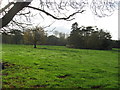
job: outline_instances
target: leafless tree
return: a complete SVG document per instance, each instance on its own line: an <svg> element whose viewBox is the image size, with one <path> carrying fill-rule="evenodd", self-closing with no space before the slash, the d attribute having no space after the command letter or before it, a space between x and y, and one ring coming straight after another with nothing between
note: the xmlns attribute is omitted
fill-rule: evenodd
<svg viewBox="0 0 120 90"><path fill-rule="evenodd" d="M35 16L34 15L34 13L32 13L32 9L38 11L40 16L44 19L44 15L50 16L56 20L63 20L70 21L74 19L74 17L73 16L79 13L83 13L89 5L93 13L99 17L103 17L107 16L112 15L117 6L119 1L113 0L91 0L90 4L89 1L90 0L37 0L37 4L40 4L37 6L34 5L35 0L15 0L17 1L10 2L4 7L0 9L1 16L0 21L2 21L2 25L1 23L0 28L7 27L5 26L12 25L16 25L23 28L29 25L32 25L29 23L26 23L20 22L20 20L23 16L28 22L30 22L31 17ZM70 11L72 8L72 12ZM20 17L19 19L17 18Z"/></svg>

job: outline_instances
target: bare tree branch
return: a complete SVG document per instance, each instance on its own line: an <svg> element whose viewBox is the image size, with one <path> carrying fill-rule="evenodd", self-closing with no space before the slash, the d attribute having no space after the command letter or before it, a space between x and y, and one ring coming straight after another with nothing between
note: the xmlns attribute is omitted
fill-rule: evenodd
<svg viewBox="0 0 120 90"><path fill-rule="evenodd" d="M49 16L50 16L55 19L60 20L68 20L73 16L78 13L81 13L85 11L85 10L80 11L82 10L78 10L78 11L73 13L67 17L60 18L56 17L48 12L44 10L34 7L30 6L25 6L27 7L38 10L44 13ZM72 20L72 19L71 18L71 20Z"/></svg>
<svg viewBox="0 0 120 90"><path fill-rule="evenodd" d="M1 28L7 25L13 18L18 12L31 3L32 2L16 2L12 8L7 12L9 13L6 13L1 19L0 17L0 21L2 21L2 26L0 28ZM33 0L29 0L31 1Z"/></svg>
<svg viewBox="0 0 120 90"><path fill-rule="evenodd" d="M12 2L10 3L0 10L0 13L5 12L5 16L4 14L2 18L0 18L0 21L2 21L2 26L1 24L0 28L7 26L9 22L13 19L15 15L20 16L20 17L25 16L25 17L28 23L29 21L30 23L31 17L29 16L31 12L26 13L25 13L23 8L28 7L29 10L30 8L30 12L32 8L33 9L34 9L39 11L57 20L63 20L70 21L76 18L71 18L75 15L79 13L83 13L85 11L84 7L85 7L89 4L90 4L91 9L93 13L99 17L103 17L107 16L112 15L112 14L114 11L116 7L117 3L117 1L115 0L93 0L91 1L93 2L89 3L88 4L88 0L78 0L80 1L74 0L58 0L60 1L52 0L38 0L38 1L40 5L38 7L28 6L32 1L35 1L33 0L16 0L16 2ZM73 13L72 14L68 14L68 12L67 15L64 11L66 10L67 12L70 11L70 9L68 8L71 8L75 10L71 12ZM44 18L41 13L39 13L42 18L44 19ZM54 13L49 13L52 11ZM12 7L9 6L13 5L13 7ZM33 14L30 16L34 16ZM11 8L9 9L8 9L9 7ZM15 21L18 22L20 21ZM19 12L20 11L22 12ZM61 16L62 15L64 16ZM60 16L62 17L59 17Z"/></svg>

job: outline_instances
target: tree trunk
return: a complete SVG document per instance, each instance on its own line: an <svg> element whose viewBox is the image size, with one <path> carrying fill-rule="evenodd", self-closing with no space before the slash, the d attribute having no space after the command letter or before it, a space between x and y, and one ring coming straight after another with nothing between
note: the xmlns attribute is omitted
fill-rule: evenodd
<svg viewBox="0 0 120 90"><path fill-rule="evenodd" d="M34 48L37 48L36 45L37 44L34 44Z"/></svg>

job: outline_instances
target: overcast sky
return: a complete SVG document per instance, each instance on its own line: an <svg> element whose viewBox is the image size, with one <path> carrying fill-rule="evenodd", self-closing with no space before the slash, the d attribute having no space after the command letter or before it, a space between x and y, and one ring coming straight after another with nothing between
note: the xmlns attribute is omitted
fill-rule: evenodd
<svg viewBox="0 0 120 90"><path fill-rule="evenodd" d="M56 21L52 27L56 27L56 31L57 30L69 33L71 31L70 28L71 30L71 26L74 22L78 22L79 26L97 26L98 28L106 30L111 33L112 37L114 38L111 38L117 40L118 38L118 11L116 10L112 16L100 18L96 16L89 10L88 9L85 13L84 11L84 14L78 14L74 17L76 17L76 19L70 22L64 21Z"/></svg>
<svg viewBox="0 0 120 90"><path fill-rule="evenodd" d="M67 33L69 34L71 30L71 26L74 22L78 22L79 26L97 26L98 28L106 30L111 33L112 37L112 39L117 40L118 38L118 10L115 10L113 14L114 15L112 15L108 17L106 17L100 18L93 14L91 10L89 9L91 8L87 8L85 12L81 14L78 14L74 16L75 18L75 19L71 21L69 21L59 20L61 21L55 20L52 18L43 14L44 15L44 19L43 19L39 16L34 17L32 20L33 23L36 23L33 25L37 25L39 24L41 26L46 26L52 23L53 22L54 22L51 26L51 27L45 29L50 30L51 30L56 27L56 29L54 30L61 32ZM32 12L34 13L36 12L37 13L36 9L35 11ZM1 4L4 6L3 4L6 4L4 3ZM35 4L34 4L35 7L37 5ZM37 0L36 0L36 4L37 3ZM6 0L2 0L4 1Z"/></svg>
<svg viewBox="0 0 120 90"><path fill-rule="evenodd" d="M50 25L52 21L53 22L55 23L49 28L46 29L51 30L55 27L57 28L54 30L67 33L70 33L71 29L71 25L75 22L78 22L79 26L96 26L100 29L104 29L106 31L110 32L111 36L112 34L112 39L117 40L118 38L118 10L115 10L113 14L114 15L112 15L108 17L104 17L100 18L93 14L91 10L89 9L91 8L87 8L85 12L81 14L81 13L74 16L75 18L75 20L69 21L60 20L60 21L52 19L51 17L47 16L46 15L44 21L42 18L40 21L40 17L36 17L36 19L34 19L36 23L40 23L40 25L47 26L49 23Z"/></svg>

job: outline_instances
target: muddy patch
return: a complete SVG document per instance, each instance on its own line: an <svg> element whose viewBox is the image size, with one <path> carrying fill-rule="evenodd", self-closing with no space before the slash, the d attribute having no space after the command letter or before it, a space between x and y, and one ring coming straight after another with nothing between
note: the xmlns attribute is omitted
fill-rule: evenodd
<svg viewBox="0 0 120 90"><path fill-rule="evenodd" d="M40 69L45 69L43 68L37 68Z"/></svg>
<svg viewBox="0 0 120 90"><path fill-rule="evenodd" d="M5 69L15 66L15 64L12 64L7 62L4 62L0 63L0 66L3 68L1 69Z"/></svg>
<svg viewBox="0 0 120 90"><path fill-rule="evenodd" d="M59 78L65 78L71 75L69 74L65 74L67 75L62 75L56 76Z"/></svg>
<svg viewBox="0 0 120 90"><path fill-rule="evenodd" d="M33 86L31 87L33 88L45 88L49 85L35 85Z"/></svg>
<svg viewBox="0 0 120 90"><path fill-rule="evenodd" d="M104 88L101 86L93 86L90 88L94 89L99 88Z"/></svg>
<svg viewBox="0 0 120 90"><path fill-rule="evenodd" d="M2 75L7 76L9 74L7 73L2 73Z"/></svg>
<svg viewBox="0 0 120 90"><path fill-rule="evenodd" d="M37 80L37 79L33 77L32 79L32 77L29 79L33 80Z"/></svg>

